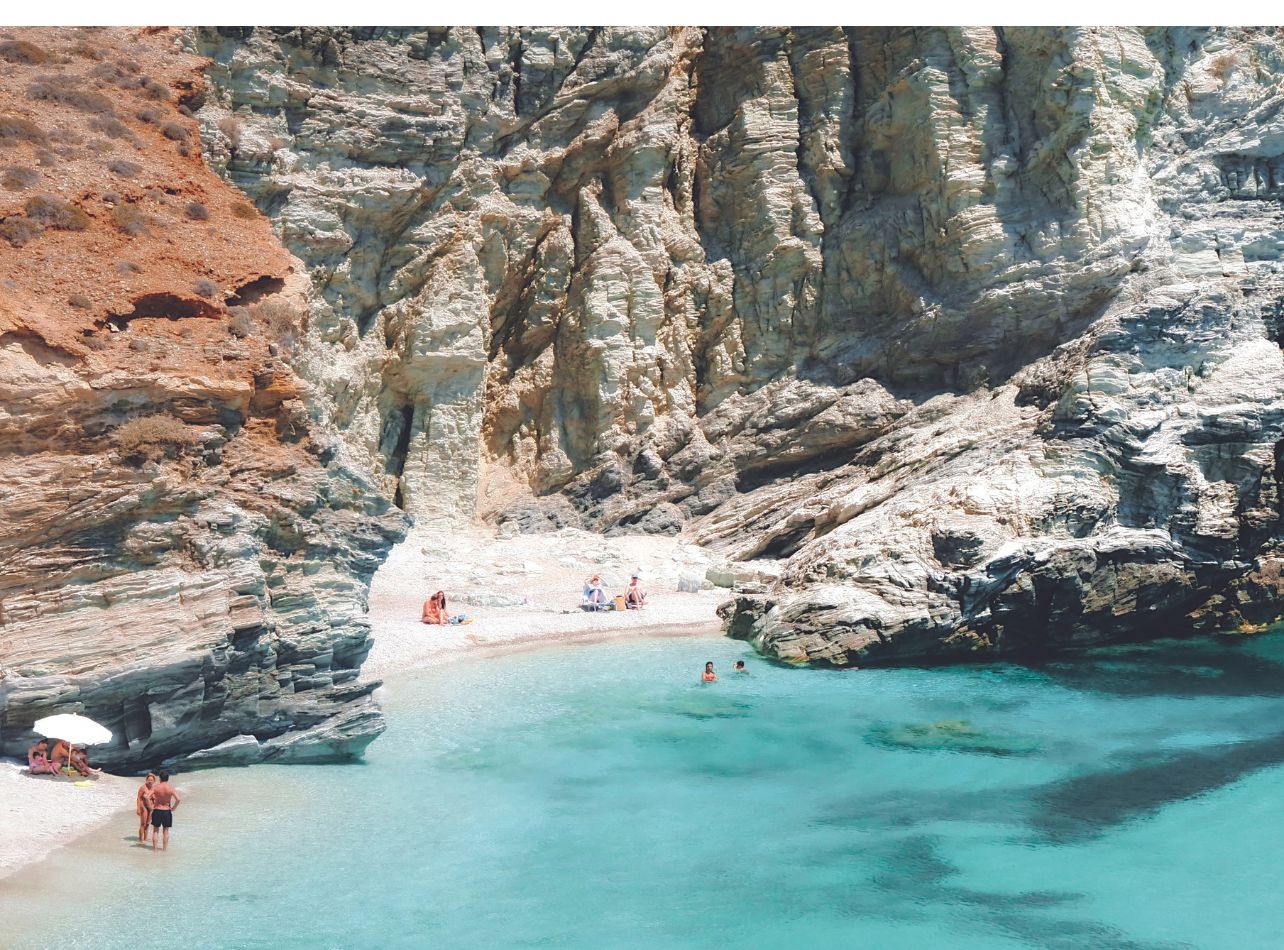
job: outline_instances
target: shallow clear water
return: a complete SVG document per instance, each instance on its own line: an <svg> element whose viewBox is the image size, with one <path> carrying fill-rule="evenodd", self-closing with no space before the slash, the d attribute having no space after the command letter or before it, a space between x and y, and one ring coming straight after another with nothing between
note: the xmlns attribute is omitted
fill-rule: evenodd
<svg viewBox="0 0 1284 950"><path fill-rule="evenodd" d="M507 947L1236 948L1284 946L1280 859L1284 851L1284 639L1178 643L1107 650L1034 669L1012 666L846 672L785 669L763 662L733 641L676 638L553 649L457 663L398 682L383 695L391 726L362 765L225 770L182 776L188 802L178 813L171 852L157 856L129 845L130 818L0 888L8 947L58 946L224 948ZM704 659L714 659L723 678L713 685L695 682ZM737 657L748 659L751 675L729 674Z"/></svg>

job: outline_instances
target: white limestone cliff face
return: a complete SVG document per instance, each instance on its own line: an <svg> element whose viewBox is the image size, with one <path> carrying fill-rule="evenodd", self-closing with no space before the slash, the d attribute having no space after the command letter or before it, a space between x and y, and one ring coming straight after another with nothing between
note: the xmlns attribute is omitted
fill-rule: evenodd
<svg viewBox="0 0 1284 950"><path fill-rule="evenodd" d="M188 44L213 60L201 117L208 161L256 201L307 268L316 300L295 369L317 387L319 411L392 498L417 518L491 518L528 530L565 523L600 530L686 531L732 559L780 559L779 580L741 590L725 612L730 630L785 658L851 664L910 657L982 655L1276 619L1280 501L1274 451L1281 438L1279 311L1284 126L1276 114L1283 79L1280 43L1273 31L1160 29L451 29L196 30Z"/></svg>

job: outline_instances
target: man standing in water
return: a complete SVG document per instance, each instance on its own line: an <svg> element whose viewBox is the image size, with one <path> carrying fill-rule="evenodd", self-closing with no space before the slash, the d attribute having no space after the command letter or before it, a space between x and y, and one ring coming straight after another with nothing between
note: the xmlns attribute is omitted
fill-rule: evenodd
<svg viewBox="0 0 1284 950"><path fill-rule="evenodd" d="M153 803L152 816L152 847L154 852L163 829L164 840L162 849L167 851L169 831L172 826L172 812L182 801L176 790L169 782L169 773L163 769L158 772L159 782L152 788L151 795Z"/></svg>

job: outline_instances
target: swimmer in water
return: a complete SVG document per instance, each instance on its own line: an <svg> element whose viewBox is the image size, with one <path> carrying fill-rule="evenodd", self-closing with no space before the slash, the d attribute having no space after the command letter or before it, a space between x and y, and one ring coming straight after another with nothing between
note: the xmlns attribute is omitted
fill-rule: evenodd
<svg viewBox="0 0 1284 950"><path fill-rule="evenodd" d="M710 661L705 664L705 668L702 677L702 682L709 682L716 681L717 677L714 671L712 661Z"/></svg>
<svg viewBox="0 0 1284 950"><path fill-rule="evenodd" d="M748 671L743 660L737 660L734 665L733 672L747 674Z"/></svg>

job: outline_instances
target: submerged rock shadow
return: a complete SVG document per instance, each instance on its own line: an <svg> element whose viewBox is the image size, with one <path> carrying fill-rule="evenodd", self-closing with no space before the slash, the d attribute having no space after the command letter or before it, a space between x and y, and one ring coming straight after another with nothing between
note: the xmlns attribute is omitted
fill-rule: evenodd
<svg viewBox="0 0 1284 950"><path fill-rule="evenodd" d="M1098 771L1075 776L1046 786L1032 798L1036 807L1028 819L1035 831L1053 842L1089 838L1136 818L1156 813L1165 805L1194 798L1239 780L1249 773L1284 763L1284 732L1263 738L1245 740L1208 749L1170 751L1146 756L1147 760L1125 768Z"/></svg>
<svg viewBox="0 0 1284 950"><path fill-rule="evenodd" d="M888 842L882 858L887 870L870 878L871 894L858 896L845 904L846 911L863 917L876 911L879 916L924 917L924 908L943 905L972 912L961 922L971 931L990 936L996 931L1045 950L1082 950L1085 946L1100 950L1189 950L1189 945L1137 941L1110 924L1047 912L1056 908L1067 908L1083 900L1083 893L1041 889L1004 893L975 889L950 882L960 873L958 868L939 854L933 836L913 835Z"/></svg>
<svg viewBox="0 0 1284 950"><path fill-rule="evenodd" d="M1069 659L1064 658L1029 665L1057 685L1081 691L1131 697L1151 697L1166 696L1177 698L1212 696L1239 697L1284 697L1284 663L1244 650L1244 640L1211 640L1151 643L1097 649Z"/></svg>

